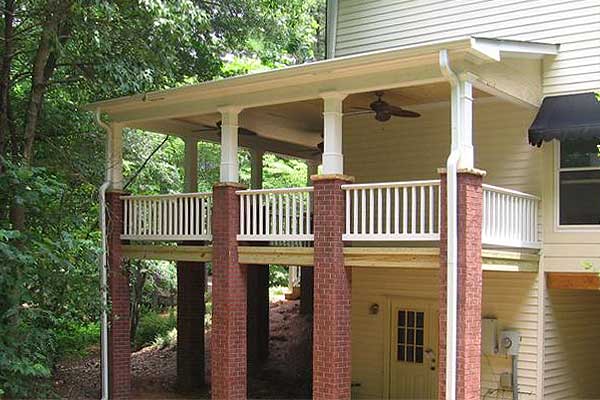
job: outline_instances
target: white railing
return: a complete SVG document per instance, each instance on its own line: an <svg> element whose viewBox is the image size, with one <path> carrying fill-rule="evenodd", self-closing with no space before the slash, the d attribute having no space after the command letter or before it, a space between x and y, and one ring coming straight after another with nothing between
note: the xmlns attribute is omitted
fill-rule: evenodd
<svg viewBox="0 0 600 400"><path fill-rule="evenodd" d="M346 203L344 240L367 241L426 241L439 240L439 179L422 181L363 184L350 184L342 186L346 197Z"/></svg>
<svg viewBox="0 0 600 400"><path fill-rule="evenodd" d="M312 241L314 237L312 227L312 187L298 188L253 190L244 190L236 192L240 198L240 231L237 240L250 241Z"/></svg>
<svg viewBox="0 0 600 400"><path fill-rule="evenodd" d="M179 194L140 196L125 196L121 197L124 203L124 230L121 238L127 240L190 240L207 241L212 239L211 229L212 193L191 193L189 194Z"/></svg>
<svg viewBox="0 0 600 400"><path fill-rule="evenodd" d="M539 198L533 195L494 186L483 184L483 233L482 240L483 244L511 247L517 247L540 248L538 234L538 212Z"/></svg>

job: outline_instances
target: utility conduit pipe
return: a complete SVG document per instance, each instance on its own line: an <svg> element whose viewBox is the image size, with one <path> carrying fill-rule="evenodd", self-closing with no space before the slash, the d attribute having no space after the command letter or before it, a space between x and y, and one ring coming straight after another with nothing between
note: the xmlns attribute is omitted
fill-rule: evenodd
<svg viewBox="0 0 600 400"><path fill-rule="evenodd" d="M446 379L445 390L445 400L455 400L456 394L457 326L457 283L458 279L457 264L457 168L461 155L461 135L458 128L462 126L461 91L461 85L457 74L451 69L447 49L442 49L439 54L439 62L441 73L449 82L451 86L451 152L447 160L447 183L446 188L447 194L447 292L446 307L447 311L446 334L446 368L445 375Z"/></svg>
<svg viewBox="0 0 600 400"><path fill-rule="evenodd" d="M110 185L109 169L107 167L105 182L99 187L100 215L99 217L102 243L100 262L100 278L101 300L101 376L102 400L109 400L108 385L108 318L107 314L108 304L108 275L107 270L108 266L107 253L106 207L106 192ZM107 159L110 160L110 144L112 133L109 125L108 125L101 120L101 113L99 107L95 114L96 124L107 132Z"/></svg>

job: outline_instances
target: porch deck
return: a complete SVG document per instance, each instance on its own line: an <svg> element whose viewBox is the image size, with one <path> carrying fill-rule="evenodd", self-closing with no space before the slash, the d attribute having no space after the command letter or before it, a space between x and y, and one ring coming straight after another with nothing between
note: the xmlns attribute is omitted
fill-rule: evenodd
<svg viewBox="0 0 600 400"><path fill-rule="evenodd" d="M345 227L343 239L349 247L364 246L393 247L438 247L440 208L440 180L423 180L416 181L342 185L345 195ZM122 240L159 242L166 241L184 242L189 241L209 243L212 239L211 218L213 211L211 193L190 193L152 196L123 196L124 206L124 230L121 236ZM240 203L240 229L236 239L244 243L267 242L272 246L310 247L313 239L312 187L253 190L241 190L237 192ZM482 242L485 248L522 249L536 249L540 247L538 219L539 200L536 196L504 188L483 184L483 221Z"/></svg>

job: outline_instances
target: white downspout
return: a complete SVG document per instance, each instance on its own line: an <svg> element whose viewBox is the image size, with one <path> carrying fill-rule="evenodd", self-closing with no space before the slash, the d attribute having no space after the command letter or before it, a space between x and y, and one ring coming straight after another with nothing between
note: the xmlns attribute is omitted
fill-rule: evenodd
<svg viewBox="0 0 600 400"><path fill-rule="evenodd" d="M107 314L108 304L108 296L107 291L108 287L107 264L107 243L106 220L106 192L110 184L109 170L107 168L105 181L100 187L99 191L100 211L100 223L102 246L100 269L101 303L101 376L102 400L109 400L108 381L108 318ZM106 131L107 135L107 152L110 152L111 131L110 126L105 123L101 120L101 116L100 109L97 109L95 115L96 124ZM110 161L110 153L106 156Z"/></svg>
<svg viewBox="0 0 600 400"><path fill-rule="evenodd" d="M451 86L451 152L447 160L447 280L447 294L446 359L446 392L445 396L446 400L454 400L456 396L456 370L457 348L457 282L458 278L457 269L457 166L460 159L461 152L459 127L462 116L460 108L461 87L459 79L455 72L450 67L447 49L442 49L439 54L439 63L442 74L449 82Z"/></svg>

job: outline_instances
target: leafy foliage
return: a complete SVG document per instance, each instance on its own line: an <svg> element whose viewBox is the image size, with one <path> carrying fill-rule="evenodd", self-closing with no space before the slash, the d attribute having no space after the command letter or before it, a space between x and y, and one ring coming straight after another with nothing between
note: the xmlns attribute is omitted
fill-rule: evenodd
<svg viewBox="0 0 600 400"><path fill-rule="evenodd" d="M321 58L324 50L324 0L238 0L216 1L192 0L0 0L0 397L45 397L50 388L45 384L57 359L80 354L97 338L99 310L98 260L99 246L97 190L105 175L104 136L81 106L92 101L194 83ZM136 193L167 193L183 190L183 142L170 137L127 190ZM155 301L156 293L172 294L175 286L172 264L140 262L129 268L144 277L139 304L155 313L164 305ZM164 136L131 130L126 133L124 147L126 179L131 178L154 148L163 141ZM305 167L301 162L269 156L265 158L265 186L305 185ZM209 190L218 178L219 146L203 142L199 146L199 191ZM138 343L151 343L159 330L163 334L174 325L142 314ZM250 174L248 153L240 152L242 179L248 183Z"/></svg>

